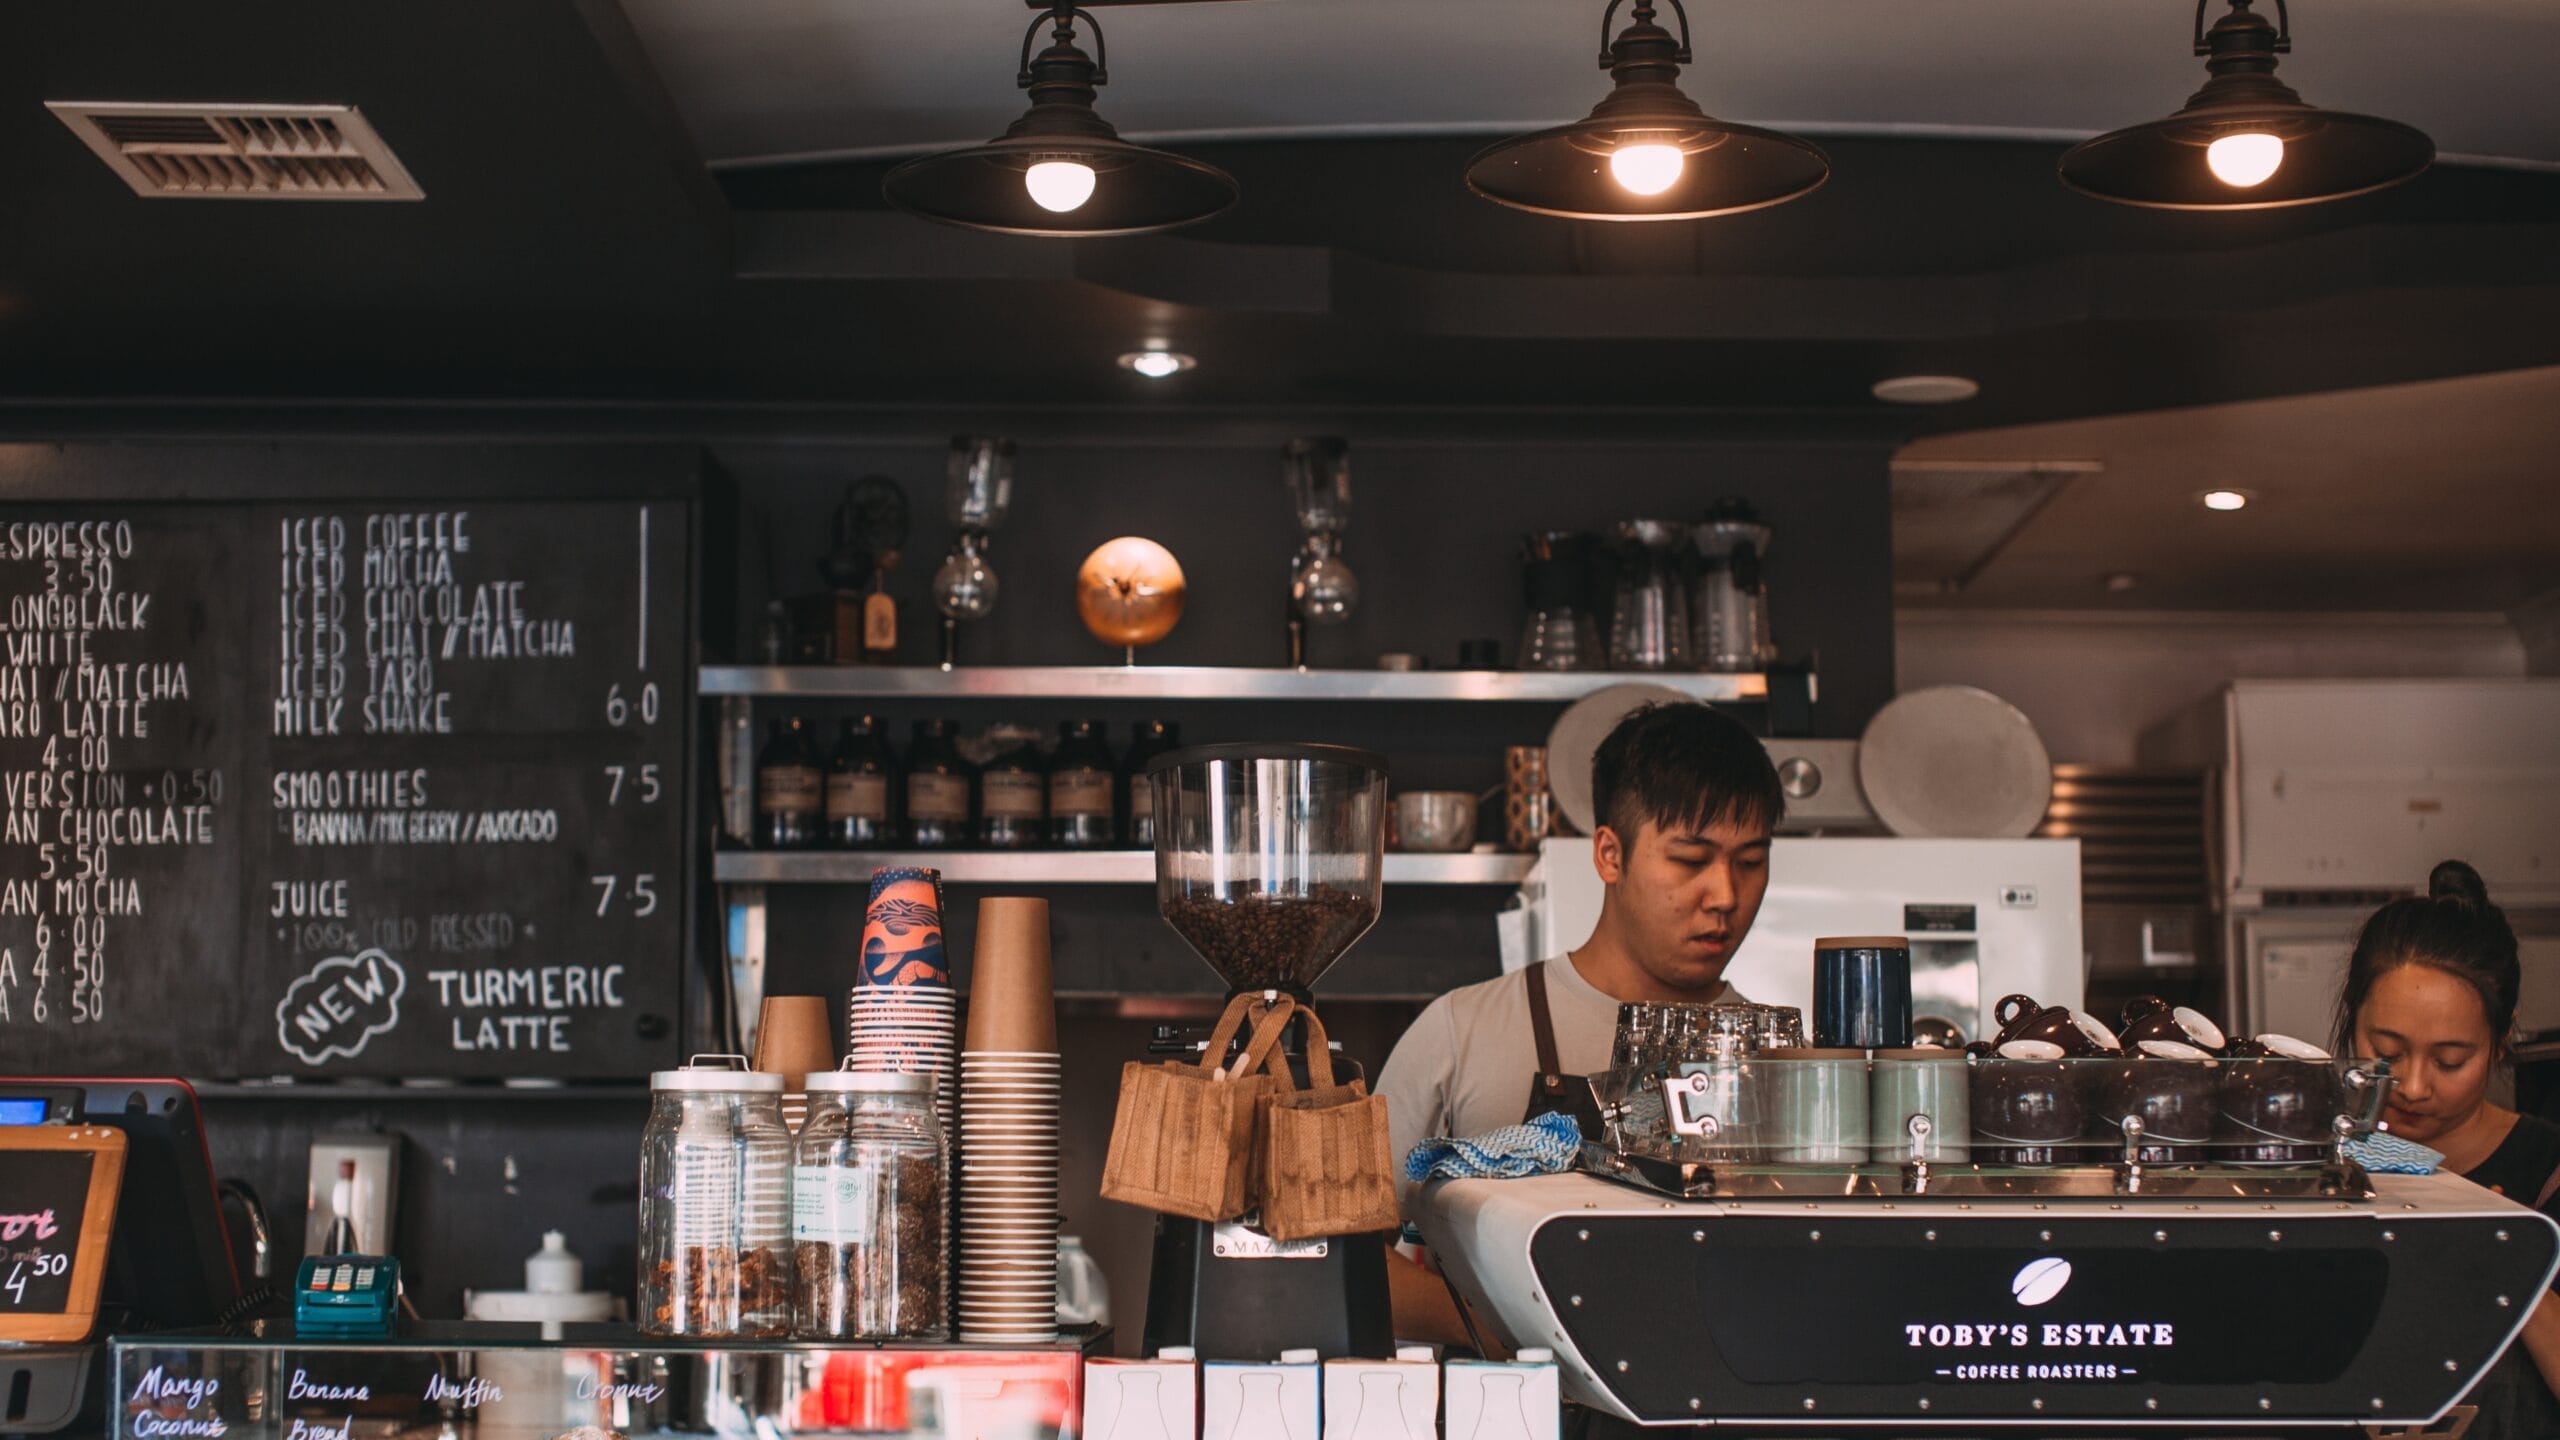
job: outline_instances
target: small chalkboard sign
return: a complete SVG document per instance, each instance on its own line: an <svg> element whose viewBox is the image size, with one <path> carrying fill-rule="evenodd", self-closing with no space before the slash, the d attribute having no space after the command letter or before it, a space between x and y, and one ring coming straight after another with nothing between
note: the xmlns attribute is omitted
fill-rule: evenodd
<svg viewBox="0 0 2560 1440"><path fill-rule="evenodd" d="M93 1332L125 1160L126 1136L110 1127L26 1126L0 1129L0 1342L78 1342Z"/></svg>

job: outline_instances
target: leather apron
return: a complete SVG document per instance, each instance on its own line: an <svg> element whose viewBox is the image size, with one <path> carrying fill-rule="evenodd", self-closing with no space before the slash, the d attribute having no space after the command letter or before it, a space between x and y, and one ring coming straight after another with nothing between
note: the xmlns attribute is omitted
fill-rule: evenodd
<svg viewBox="0 0 2560 1440"><path fill-rule="evenodd" d="M1547 961L1530 968L1525 984L1537 1070L1533 1077L1523 1123L1549 1113L1562 1112L1576 1117L1586 1137L1597 1137L1597 1106L1585 1077L1561 1071L1545 975Z"/></svg>

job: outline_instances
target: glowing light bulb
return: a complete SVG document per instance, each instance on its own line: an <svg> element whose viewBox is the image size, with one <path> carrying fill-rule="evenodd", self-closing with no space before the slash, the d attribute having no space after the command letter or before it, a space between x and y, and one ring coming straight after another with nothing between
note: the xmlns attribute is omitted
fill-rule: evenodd
<svg viewBox="0 0 2560 1440"><path fill-rule="evenodd" d="M1175 353L1161 350L1147 350L1124 357L1123 362L1129 369L1146 378L1155 379L1166 378L1187 368L1189 363L1185 357Z"/></svg>
<svg viewBox="0 0 2560 1440"><path fill-rule="evenodd" d="M2202 504L2210 510L2228 512L2244 509L2250 502L2251 496L2249 492L2235 489L2218 489L2201 493L2199 497Z"/></svg>
<svg viewBox="0 0 2560 1440"><path fill-rule="evenodd" d="M1089 199L1095 189L1096 175L1090 166L1075 161L1046 161L1032 164L1025 173L1025 187L1035 203L1052 212L1065 213L1078 209Z"/></svg>
<svg viewBox="0 0 2560 1440"><path fill-rule="evenodd" d="M1639 195L1652 196L1665 192L1680 179L1685 165L1683 154L1677 146L1657 143L1622 144L1610 153L1609 162L1613 178L1626 189Z"/></svg>
<svg viewBox="0 0 2560 1440"><path fill-rule="evenodd" d="M2218 179L2234 187L2249 188L2263 183L2278 170L2284 157L2285 145L2280 137L2261 131L2222 136L2210 143L2206 155L2208 167Z"/></svg>

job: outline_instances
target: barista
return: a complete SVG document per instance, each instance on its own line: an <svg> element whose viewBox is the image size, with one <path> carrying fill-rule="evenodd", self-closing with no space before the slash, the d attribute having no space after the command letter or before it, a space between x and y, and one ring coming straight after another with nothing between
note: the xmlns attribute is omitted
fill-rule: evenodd
<svg viewBox="0 0 2560 1440"><path fill-rule="evenodd" d="M1608 1067L1620 1002L1702 1004L1741 1001L1722 977L1753 923L1766 890L1771 833L1785 811L1785 795L1765 747L1744 725L1701 703L1673 703L1639 708L1612 730L1592 757L1593 860L1605 887L1600 917L1590 938L1567 955L1443 995L1426 1008L1398 1043L1379 1076L1398 1160L1422 1139L1438 1135L1472 1136L1566 1105L1584 1075ZM1440 1280L1405 1264L1390 1265L1400 1337L1465 1342Z"/></svg>
<svg viewBox="0 0 2560 1440"><path fill-rule="evenodd" d="M2387 903L2365 921L2352 954L2340 1006L2340 1042L2355 1054L2389 1060L2395 1079L2384 1116L2389 1132L2442 1152L2442 1168L2560 1220L2560 1124L2507 1109L2488 1097L2497 1072L2512 1060L2511 1038L2522 976L2518 939L2473 866L2452 859L2434 867L2426 894ZM2516 1341L2462 1400L2478 1408L2474 1432L2514 1440L2560 1435L2560 1296L2546 1294L2534 1305Z"/></svg>

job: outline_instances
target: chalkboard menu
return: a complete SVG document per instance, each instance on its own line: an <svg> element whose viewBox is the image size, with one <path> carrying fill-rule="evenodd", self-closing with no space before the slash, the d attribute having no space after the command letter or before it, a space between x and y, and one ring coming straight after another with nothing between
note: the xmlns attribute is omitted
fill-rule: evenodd
<svg viewBox="0 0 2560 1440"><path fill-rule="evenodd" d="M0 1129L0 1343L85 1339L93 1328L126 1151L125 1136L108 1127L31 1126Z"/></svg>
<svg viewBox="0 0 2560 1440"><path fill-rule="evenodd" d="M683 502L436 502L0 508L0 1051L9 1069L203 1075L590 1076L637 1074L672 1053L683 945L684 827L690 703L690 506Z"/></svg>

